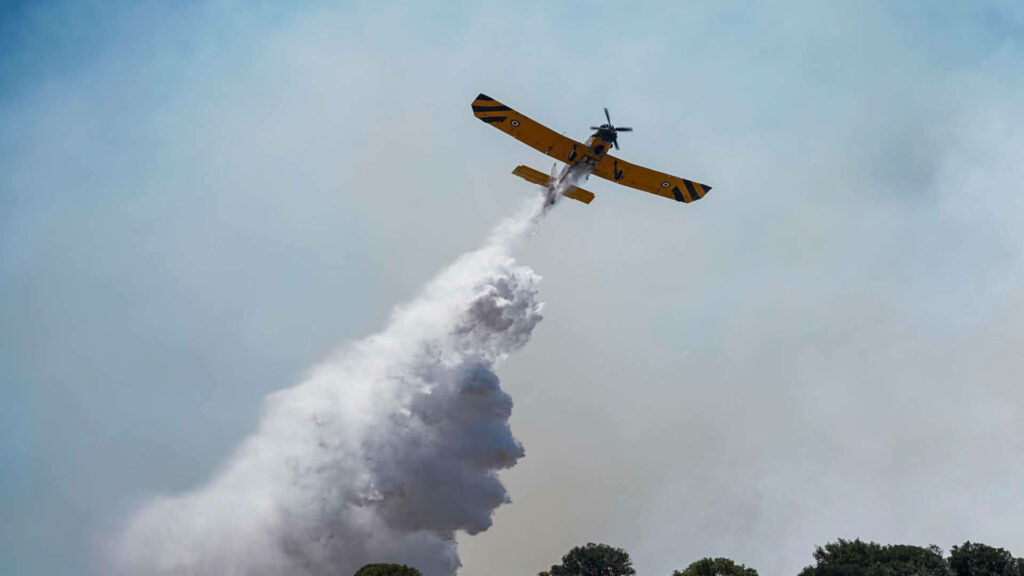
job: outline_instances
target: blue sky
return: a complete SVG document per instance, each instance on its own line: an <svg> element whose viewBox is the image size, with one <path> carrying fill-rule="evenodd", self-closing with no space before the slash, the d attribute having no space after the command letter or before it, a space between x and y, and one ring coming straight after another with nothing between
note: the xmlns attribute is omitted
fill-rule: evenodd
<svg viewBox="0 0 1024 576"><path fill-rule="evenodd" d="M518 257L544 277L545 320L531 345L501 368L502 384L517 402L512 424L528 456L503 476L514 503L499 510L491 531L461 540L465 573L534 574L578 542L604 541L630 550L642 574L669 573L704 555L727 555L767 573L791 573L809 561L814 546L841 536L948 547L971 538L1019 551L1024 397L1021 391L1021 174L1024 12L1014 3L645 3L516 3L326 5L223 2L135 6L131 3L45 2L4 5L0 14L0 570L6 574L98 573L102 543L127 509L152 493L185 491L209 478L256 422L262 397L289 384L342 343L371 333L453 256L472 248L533 190L507 173L520 162L548 170L546 159L473 119L468 103L482 91L565 133L582 138L608 105L615 121L637 128L622 140L624 158L714 185L707 199L683 207L593 181L594 205L562 205Z"/></svg>

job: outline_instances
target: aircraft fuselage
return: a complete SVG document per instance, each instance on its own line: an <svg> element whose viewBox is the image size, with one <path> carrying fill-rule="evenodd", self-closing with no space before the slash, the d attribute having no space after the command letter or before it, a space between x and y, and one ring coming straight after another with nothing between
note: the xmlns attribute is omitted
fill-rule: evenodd
<svg viewBox="0 0 1024 576"><path fill-rule="evenodd" d="M548 203L552 204L569 188L587 180L589 176L597 167L613 143L605 138L614 138L614 132L610 132L610 136L599 130L586 140L585 147L574 146L569 155L569 161L562 169L558 176L553 178L548 187Z"/></svg>

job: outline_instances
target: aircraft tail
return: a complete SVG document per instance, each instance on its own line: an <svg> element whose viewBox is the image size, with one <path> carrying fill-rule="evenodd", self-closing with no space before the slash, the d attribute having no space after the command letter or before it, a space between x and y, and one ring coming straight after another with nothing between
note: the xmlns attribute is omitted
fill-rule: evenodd
<svg viewBox="0 0 1024 576"><path fill-rule="evenodd" d="M524 165L520 165L513 170L513 174L539 186L548 187L552 180L550 176L539 171ZM569 198L588 204L595 198L595 194L586 190L572 185L563 195Z"/></svg>
<svg viewBox="0 0 1024 576"><path fill-rule="evenodd" d="M512 173L532 183L542 186L547 186L551 180L549 176L539 171L524 165L520 165L515 168Z"/></svg>
<svg viewBox="0 0 1024 576"><path fill-rule="evenodd" d="M573 185L565 192L562 194L565 196L583 203L588 204L595 198L595 194L591 192Z"/></svg>

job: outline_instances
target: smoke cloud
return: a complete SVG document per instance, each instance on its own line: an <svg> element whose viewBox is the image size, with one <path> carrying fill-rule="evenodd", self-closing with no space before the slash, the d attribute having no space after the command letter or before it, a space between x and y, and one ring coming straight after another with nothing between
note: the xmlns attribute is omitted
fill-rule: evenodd
<svg viewBox="0 0 1024 576"><path fill-rule="evenodd" d="M510 353L525 345L542 316L537 294L538 276L509 257L510 248L533 230L546 210L538 200L498 226L481 249L463 255L430 282L415 300L397 308L384 331L348 346L312 371L299 385L267 396L257 432L247 438L223 469L206 485L188 494L156 498L135 511L113 540L111 554L114 571L125 574L310 575L349 575L368 562L395 562L416 566L427 576L452 575L460 564L454 535L459 529L473 535L489 528L493 511L509 499L496 471L513 466L525 453L508 426L513 401L501 388L493 367Z"/></svg>

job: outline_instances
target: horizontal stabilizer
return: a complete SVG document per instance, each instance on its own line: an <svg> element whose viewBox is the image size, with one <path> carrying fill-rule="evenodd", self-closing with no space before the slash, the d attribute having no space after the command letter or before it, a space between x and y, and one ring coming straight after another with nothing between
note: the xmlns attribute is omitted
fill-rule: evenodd
<svg viewBox="0 0 1024 576"><path fill-rule="evenodd" d="M524 165L520 165L515 168L512 173L532 183L547 188L551 177L539 171ZM575 186L571 186L563 195L569 198L588 204L595 198L596 194Z"/></svg>
<svg viewBox="0 0 1024 576"><path fill-rule="evenodd" d="M520 165L515 168L512 173L530 182L540 186L547 186L550 178L550 176L539 171L524 165Z"/></svg>
<svg viewBox="0 0 1024 576"><path fill-rule="evenodd" d="M588 204L595 198L595 194L591 192L575 186L573 186L566 192L563 195L569 198Z"/></svg>

